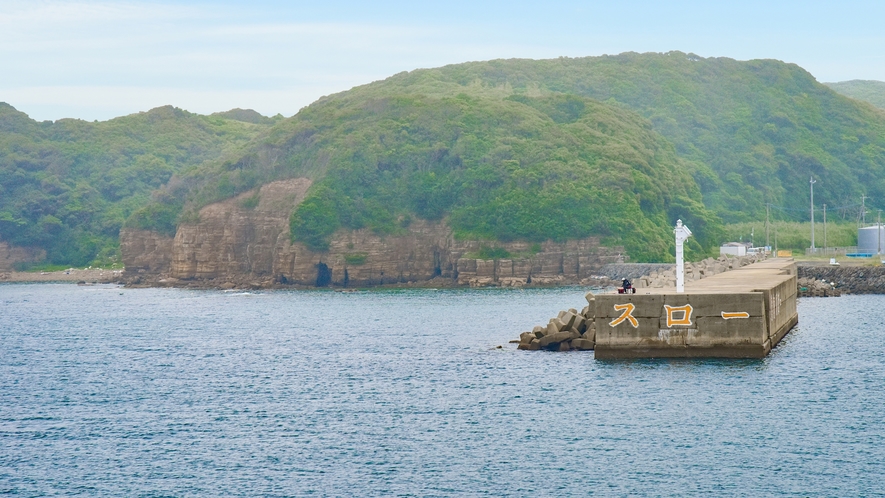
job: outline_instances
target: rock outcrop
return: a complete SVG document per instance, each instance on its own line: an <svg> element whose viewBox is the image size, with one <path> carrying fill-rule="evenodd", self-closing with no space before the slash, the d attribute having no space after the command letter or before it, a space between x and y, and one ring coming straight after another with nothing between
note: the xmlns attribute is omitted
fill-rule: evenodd
<svg viewBox="0 0 885 498"><path fill-rule="evenodd" d="M478 258L488 242L456 240L445 222L414 220L400 234L381 236L369 230L341 230L333 237L328 252L312 252L302 244L290 242L289 215L306 194L311 182L303 178L275 182L225 201L204 207L199 214L199 222L182 224L173 239L151 232L128 230L121 231L121 248L130 283L145 285L192 285L208 287L273 287L286 285L360 287L433 281L433 285L490 286L546 285L590 282L603 264L623 262L622 249L602 247L598 238L536 244L521 242L497 243L493 247L508 258L486 259Z"/></svg>
<svg viewBox="0 0 885 498"><path fill-rule="evenodd" d="M311 183L308 179L300 178L274 182L264 185L257 191L246 192L232 199L206 206L199 213L199 222L182 224L178 229L174 239L171 254L171 277L178 279L214 280L219 279L270 279L285 273L275 266L278 262L277 253L288 249L279 236L284 233L287 239L289 217L295 206L303 200Z"/></svg>
<svg viewBox="0 0 885 498"><path fill-rule="evenodd" d="M9 271L13 270L16 264L23 263L31 263L44 261L46 257L46 252L41 249L30 248L24 247L12 246L5 242L0 241L0 271Z"/></svg>
<svg viewBox="0 0 885 498"><path fill-rule="evenodd" d="M122 260L127 273L130 277L142 274L154 275L170 272L173 247L173 238L151 231L123 228L120 233L120 241Z"/></svg>

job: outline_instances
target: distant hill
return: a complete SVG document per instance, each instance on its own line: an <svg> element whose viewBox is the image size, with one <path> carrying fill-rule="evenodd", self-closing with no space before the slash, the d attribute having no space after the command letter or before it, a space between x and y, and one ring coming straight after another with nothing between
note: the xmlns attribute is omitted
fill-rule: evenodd
<svg viewBox="0 0 885 498"><path fill-rule="evenodd" d="M855 99L868 102L881 109L885 109L885 82L870 80L853 80L849 81L824 84L841 94Z"/></svg>
<svg viewBox="0 0 885 498"><path fill-rule="evenodd" d="M704 203L728 222L747 221L764 217L765 203L799 207L808 200L808 179L813 174L817 180L815 200L830 205L843 205L863 194L885 197L885 120L882 115L831 90L798 66L773 60L738 61L726 58L704 58L680 52L670 52L579 58L563 58L537 61L516 59L468 63L398 74L386 80L352 90L367 95L383 87L390 92L414 92L446 96L463 92L504 96L512 94L535 95L557 93L585 96L632 109L651 121L655 129L674 144L679 155L690 163L693 175L704 195Z"/></svg>
<svg viewBox="0 0 885 498"><path fill-rule="evenodd" d="M380 234L396 234L414 218L447 219L457 236L493 240L563 240L600 234L608 244L624 244L633 260L662 260L670 257L673 222L680 216L695 233L690 250L701 253L720 243L721 223L763 219L766 203L794 208L798 218L807 208L809 177L815 177L815 202L836 207L857 201L861 194L885 200L885 112L833 91L796 65L772 60L739 61L674 52L595 57L474 62L408 72L321 99L287 120L238 109L203 117L168 107L100 123L66 120L39 124L6 105L0 109L0 240L48 247L53 261L75 262L112 254L120 224L172 234L179 223L197 220L199 208L281 178L308 177L315 183L291 217L292 237L321 252L337 228L369 228Z"/></svg>
<svg viewBox="0 0 885 498"><path fill-rule="evenodd" d="M103 122L89 122L71 119L36 122L6 103L0 103L0 239L16 245L40 247L47 250L49 263L84 265L96 260L105 264L113 259L117 251L119 229L129 214L151 202L151 192L167 182L173 174L230 152L245 144L266 127L218 116L201 116L168 106Z"/></svg>
<svg viewBox="0 0 885 498"><path fill-rule="evenodd" d="M214 113L209 116L241 121L248 123L270 125L284 118L279 114L272 118L264 116L257 112L251 109L245 109L235 108L228 111Z"/></svg>
<svg viewBox="0 0 885 498"><path fill-rule="evenodd" d="M625 244L632 256L642 259L666 258L663 244L677 215L693 226L703 226L701 243L705 248L719 242L717 216L729 222L763 219L766 203L795 207L800 214L808 201L808 178L816 177L815 201L839 207L862 195L885 196L885 119L880 112L825 87L799 66L772 60L737 61L675 52L548 60L501 60L467 63L405 73L324 98L271 128L238 160L206 164L166 189L169 198L186 199L181 219L192 219L199 207L275 179L303 175L317 180L307 199L293 214L293 236L320 249L336 227L390 230L409 216L449 218L459 234L497 238L561 238L600 233ZM655 242L631 239L640 225L642 234ZM590 129L606 138L591 138Z"/></svg>

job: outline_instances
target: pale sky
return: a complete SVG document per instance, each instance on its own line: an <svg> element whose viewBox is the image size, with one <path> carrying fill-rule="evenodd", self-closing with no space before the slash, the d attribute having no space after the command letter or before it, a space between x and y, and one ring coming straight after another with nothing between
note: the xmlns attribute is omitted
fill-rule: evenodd
<svg viewBox="0 0 885 498"><path fill-rule="evenodd" d="M408 1L287 1L215 2L0 0L0 99L40 121L70 117L103 120L169 104L203 115L236 107L255 109L265 115L291 115L320 97L401 72L468 61L510 58L582 57L625 52L661 52L679 50L707 57L723 56L738 59L771 58L799 64L824 83L857 79L885 80L885 1L844 1L840 2L753 0L739 2L685 1L462 1L430 2Z"/></svg>

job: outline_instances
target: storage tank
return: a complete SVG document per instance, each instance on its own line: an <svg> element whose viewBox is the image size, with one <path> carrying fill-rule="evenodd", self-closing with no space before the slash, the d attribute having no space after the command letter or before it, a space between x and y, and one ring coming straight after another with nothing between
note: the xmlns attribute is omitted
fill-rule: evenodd
<svg viewBox="0 0 885 498"><path fill-rule="evenodd" d="M858 229L858 240L857 249L858 253L865 253L876 254L880 252L885 252L885 224L883 224Z"/></svg>

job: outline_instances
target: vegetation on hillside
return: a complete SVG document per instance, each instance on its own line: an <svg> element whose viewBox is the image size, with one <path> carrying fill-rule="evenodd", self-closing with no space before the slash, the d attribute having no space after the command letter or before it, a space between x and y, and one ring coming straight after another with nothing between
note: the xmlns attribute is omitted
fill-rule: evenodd
<svg viewBox="0 0 885 498"><path fill-rule="evenodd" d="M0 109L0 200L12 189L15 202L0 201L0 238L25 245L51 245L54 261L83 261L102 247L111 249L122 218L128 225L172 233L181 222L197 220L199 208L278 179L306 176L315 184L291 218L292 235L314 249L323 250L336 228L367 228L386 235L399 232L416 218L447 219L461 238L545 240L601 235L609 243L622 243L635 260L663 260L671 256L672 223L680 216L695 233L690 250L706 251L725 240L719 219L734 223L764 219L766 203L774 206L773 219L802 222L810 176L815 176L815 203L841 207L858 201L862 194L885 200L885 112L838 94L795 65L771 60L738 61L673 52L546 60L502 60L469 63L409 72L321 99L290 119L268 118L241 109L201 117L166 108L97 124L67 120L39 124L7 107ZM175 127L153 125L151 114L175 114Z"/></svg>
<svg viewBox="0 0 885 498"><path fill-rule="evenodd" d="M690 250L701 253L718 243L718 219L702 206L699 189L669 143L653 131L648 122L630 111L582 97L558 95L540 97L514 96L505 99L463 94L446 97L380 94L373 97L328 99L304 109L297 116L273 128L262 150L243 156L251 162L208 164L182 177L182 182L202 185L185 193L189 200L182 216L192 220L198 207L279 177L308 176L317 180L305 200L292 214L291 235L314 250L325 250L333 233L340 228L370 228L379 234L396 234L415 217L432 220L447 218L458 237L492 240L565 240L600 235L610 244L623 244L635 260L659 260L671 252L673 223L681 216L700 235L690 243ZM170 191L169 198L179 198L179 194Z"/></svg>
<svg viewBox="0 0 885 498"><path fill-rule="evenodd" d="M840 94L851 98L867 102L881 109L885 109L885 82L870 80L851 80L849 81L824 84Z"/></svg>
<svg viewBox="0 0 885 498"><path fill-rule="evenodd" d="M460 235L527 239L574 237L595 233L622 239L633 257L663 259L667 253L662 246L622 238L640 225L619 224L622 216L643 223L630 208L601 196L609 195L626 203L630 193L644 202L644 179L605 188L622 170L535 167L554 157L569 166L577 158L600 166L609 157L596 151L593 160L580 159L589 153L576 149L586 138L575 130L585 117L578 108L592 103L594 113L634 110L675 145L670 149L645 125L643 134L621 126L616 142L645 144L634 149L676 150L678 166L652 181L683 185L693 203L703 203L720 217L731 222L763 219L766 204L798 207L807 202L808 177L816 177L816 201L840 206L863 194L885 196L885 118L876 110L831 91L797 66L769 60L742 62L674 52L666 54L626 54L582 59L508 60L468 63L406 73L325 98L278 125L240 160L196 170L168 189L169 199L187 198L183 219L194 219L197 208L276 178L303 175L317 180L312 192L293 217L293 235L314 248L322 248L337 227L368 227L388 233L413 215L432 218L446 213ZM520 175L539 172L576 178L589 174L595 188L574 194L574 180L519 184ZM705 212L700 221L684 220L702 226L703 247L720 242L716 223ZM677 212L668 204L652 203L654 207L640 213L662 232L665 222L654 217ZM592 209L580 215L559 205L572 205L576 199L592 203ZM474 167L488 176L486 185L470 176ZM689 172L701 194L683 177L672 172ZM665 201L685 204L680 191ZM604 229L593 216L607 219L612 227ZM554 187L571 189L547 197ZM421 203L409 197L421 192Z"/></svg>
<svg viewBox="0 0 885 498"><path fill-rule="evenodd" d="M37 122L5 103L0 103L0 239L16 245L45 248L50 264L83 265L93 262L106 263L113 260L118 250L119 228L130 215L151 202L151 192L167 182L174 173L222 155L246 143L267 126L221 117L200 116L168 106L103 122L88 122L70 119ZM174 230L177 212L163 218L163 211L170 212L175 209L158 204L152 208L156 217L149 225Z"/></svg>
<svg viewBox="0 0 885 498"><path fill-rule="evenodd" d="M537 61L512 59L468 63L398 74L386 80L354 89L351 93L370 95L382 88L389 92L407 92L442 96L466 92L503 98L511 94L538 95L557 93L580 95L630 108L649 119L657 131L673 142L679 155L687 161L704 195L704 203L728 222L747 221L764 218L766 202L792 207L808 200L808 181L812 174L816 178L815 201L839 206L864 194L885 200L885 115L875 109L833 92L800 67L773 60L738 61L726 58L705 58L679 52L576 58L563 58Z"/></svg>

